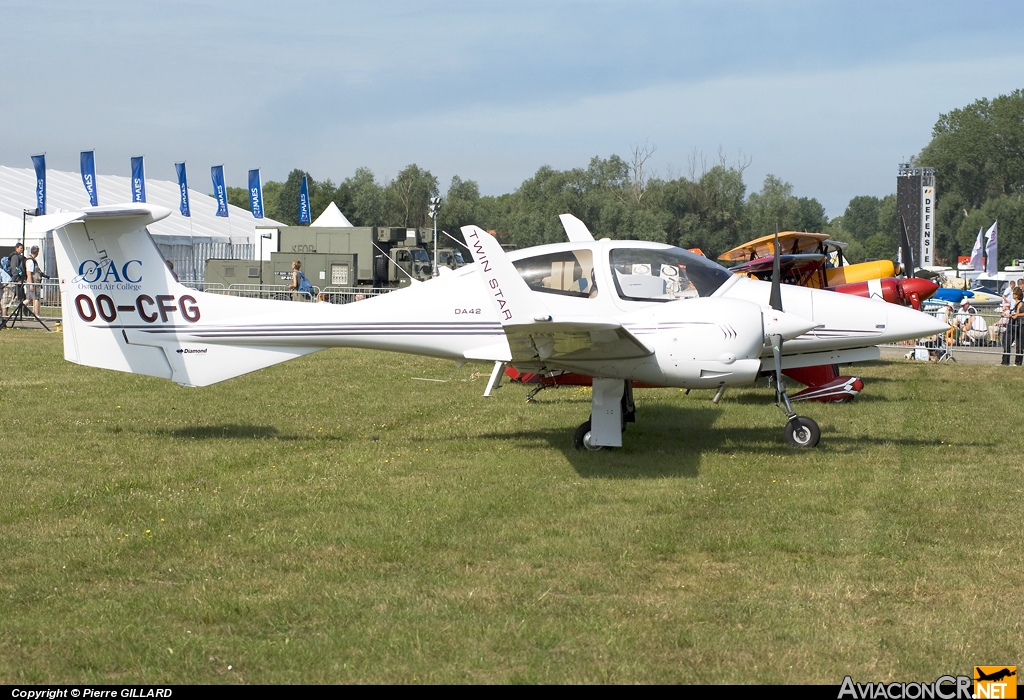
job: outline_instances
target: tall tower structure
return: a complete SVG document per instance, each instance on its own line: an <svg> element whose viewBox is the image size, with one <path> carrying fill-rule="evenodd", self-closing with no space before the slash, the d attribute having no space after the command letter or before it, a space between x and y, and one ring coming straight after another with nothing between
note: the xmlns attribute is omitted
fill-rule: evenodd
<svg viewBox="0 0 1024 700"><path fill-rule="evenodd" d="M916 235L919 241L919 250L916 263L922 267L935 266L934 254L935 188L935 168L914 168L908 163L901 163L898 168L897 187L897 213L905 221L912 246Z"/></svg>

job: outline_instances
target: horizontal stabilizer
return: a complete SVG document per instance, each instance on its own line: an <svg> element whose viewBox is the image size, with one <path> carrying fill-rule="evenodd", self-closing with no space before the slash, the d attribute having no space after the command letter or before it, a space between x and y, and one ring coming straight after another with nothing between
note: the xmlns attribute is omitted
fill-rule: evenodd
<svg viewBox="0 0 1024 700"><path fill-rule="evenodd" d="M176 340L154 343L151 334L141 331L128 329L123 334L133 346L159 348L170 371L170 379L184 386L206 386L311 353L321 349L314 347L295 347L224 345L197 343Z"/></svg>
<svg viewBox="0 0 1024 700"><path fill-rule="evenodd" d="M141 227L170 216L171 210L164 207L142 204L114 205L90 208L79 211L62 212L36 217L32 223L32 229L37 232L45 232L61 228L75 221L91 221L126 219L145 219L144 221L132 223Z"/></svg>

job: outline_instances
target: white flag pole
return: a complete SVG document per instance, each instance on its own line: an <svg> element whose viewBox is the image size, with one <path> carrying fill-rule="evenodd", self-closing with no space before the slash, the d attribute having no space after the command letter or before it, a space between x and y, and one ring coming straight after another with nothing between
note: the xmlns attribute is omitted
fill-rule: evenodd
<svg viewBox="0 0 1024 700"><path fill-rule="evenodd" d="M998 221L995 221L986 234L986 254L987 258L986 263L986 273L990 276L995 276L998 272L998 251L997 228Z"/></svg>

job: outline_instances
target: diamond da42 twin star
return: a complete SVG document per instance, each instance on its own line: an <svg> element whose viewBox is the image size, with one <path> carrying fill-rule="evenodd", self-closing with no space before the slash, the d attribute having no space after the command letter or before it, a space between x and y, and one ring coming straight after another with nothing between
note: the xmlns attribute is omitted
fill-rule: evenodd
<svg viewBox="0 0 1024 700"><path fill-rule="evenodd" d="M814 446L820 435L815 421L792 412L780 370L788 368L877 359L877 344L931 335L947 328L926 314L878 301L739 277L706 258L669 245L636 241L594 240L579 220L563 217L570 241L505 253L494 238L474 225L462 228L476 263L423 283L355 303L332 305L233 297L191 290L175 281L145 226L171 214L167 208L134 203L50 215L38 220L54 233L62 299L65 359L80 364L170 379L185 386L205 386L329 347L356 347L495 364L492 384L506 363L526 372L570 371L593 377L592 416L576 430L575 444L590 449L621 446L624 423L634 419L632 380L656 386L723 390L728 386L752 384L762 372L775 372L778 403L787 417L784 437L791 445Z"/></svg>

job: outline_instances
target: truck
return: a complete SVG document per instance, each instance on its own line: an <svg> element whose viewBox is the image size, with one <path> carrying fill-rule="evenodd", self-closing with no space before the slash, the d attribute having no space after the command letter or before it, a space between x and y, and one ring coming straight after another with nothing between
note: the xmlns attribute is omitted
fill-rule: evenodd
<svg viewBox="0 0 1024 700"><path fill-rule="evenodd" d="M352 288L395 288L408 286L412 280L429 280L433 273L432 260L428 247L434 237L430 228L385 227L327 227L287 226L278 228L278 250L270 253L270 260L255 261L207 259L204 282L226 286L245 284L291 284L292 261L299 260L302 264L301 269L313 285L322 289L329 287Z"/></svg>

